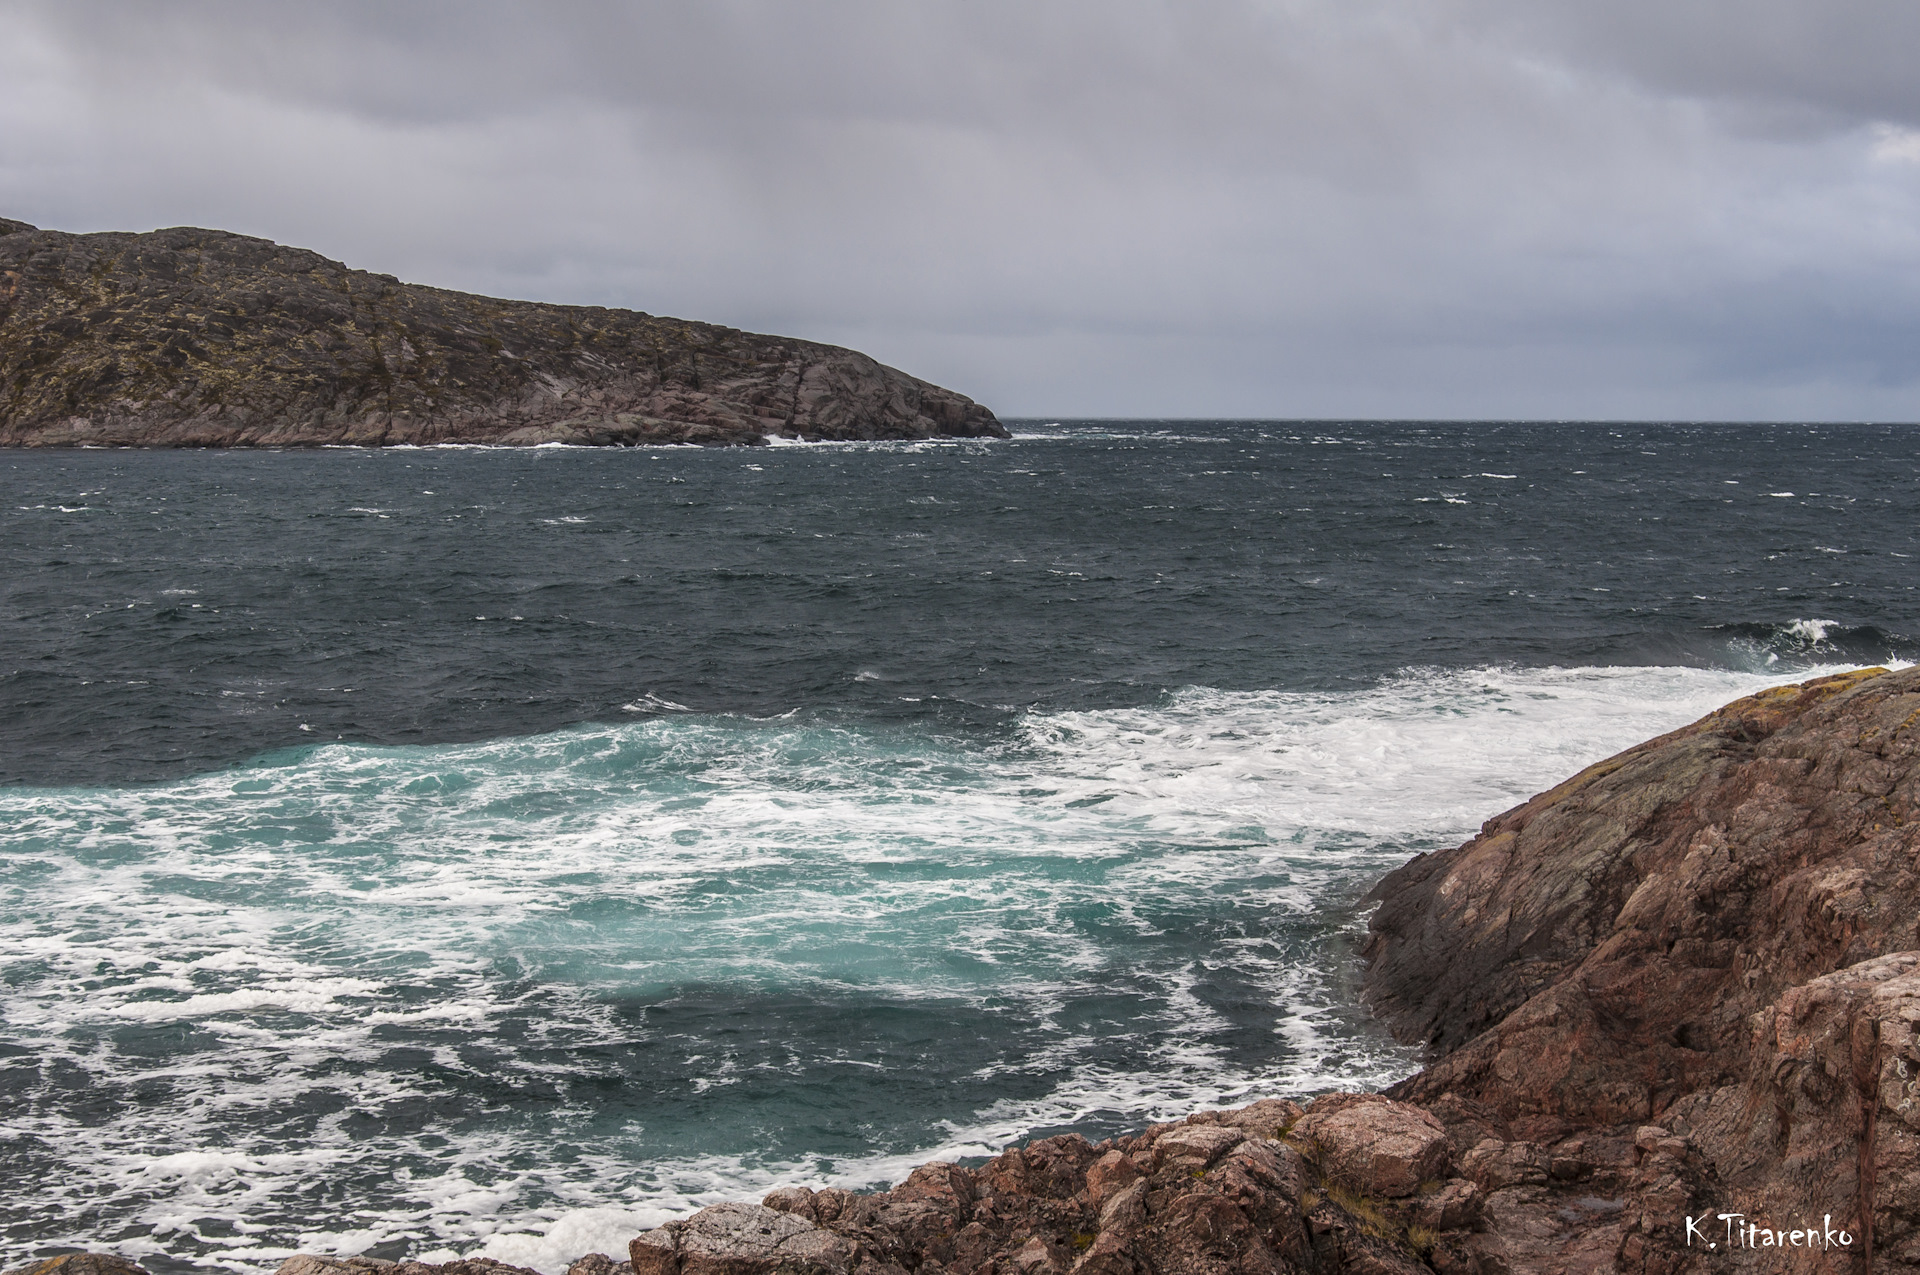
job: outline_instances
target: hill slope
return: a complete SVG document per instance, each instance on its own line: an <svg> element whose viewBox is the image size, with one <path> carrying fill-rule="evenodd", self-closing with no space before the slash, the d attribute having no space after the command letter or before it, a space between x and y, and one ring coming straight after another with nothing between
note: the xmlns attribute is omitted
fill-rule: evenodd
<svg viewBox="0 0 1920 1275"><path fill-rule="evenodd" d="M145 233L66 234L0 218L0 446L247 446L432 443L755 443L769 436L844 440L1007 435L986 407L843 348L622 310L500 300L400 282L269 241L215 230L176 228Z"/></svg>

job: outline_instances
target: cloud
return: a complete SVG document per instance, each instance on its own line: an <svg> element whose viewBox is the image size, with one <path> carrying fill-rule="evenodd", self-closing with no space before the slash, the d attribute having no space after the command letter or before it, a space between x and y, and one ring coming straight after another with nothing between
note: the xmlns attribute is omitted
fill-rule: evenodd
<svg viewBox="0 0 1920 1275"><path fill-rule="evenodd" d="M209 223L291 242L410 279L507 295L621 305L845 342L980 397L1004 413L1506 416L1919 417L1920 167L1920 94L1898 64L1918 19L1898 4L1352 0L860 3L123 5L70 0L0 6L11 74L0 90L0 200L9 214L70 230Z"/></svg>
<svg viewBox="0 0 1920 1275"><path fill-rule="evenodd" d="M1920 9L1901 0L1831 0L1819 4L1790 0L1618 0L1598 5L1569 0L1463 0L1455 12L1487 36L1549 53L1558 59L1628 76L1650 91L1714 101L1755 112L1753 118L1810 127L1846 128L1864 121L1920 122L1920 82L1912 72L1912 50L1920 46Z"/></svg>

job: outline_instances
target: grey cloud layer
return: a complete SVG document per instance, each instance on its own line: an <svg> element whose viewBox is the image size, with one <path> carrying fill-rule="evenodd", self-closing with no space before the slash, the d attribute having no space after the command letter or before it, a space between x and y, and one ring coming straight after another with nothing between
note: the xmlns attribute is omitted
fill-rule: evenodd
<svg viewBox="0 0 1920 1275"><path fill-rule="evenodd" d="M1920 45L1920 11L1905 3L1372 2L1278 3L790 3L278 6L94 4L0 4L0 40L16 51L0 95L0 212L71 229L212 223L293 242L413 279L510 295L625 305L846 342L985 399L1003 413L1920 418L1920 93L1902 65Z"/></svg>

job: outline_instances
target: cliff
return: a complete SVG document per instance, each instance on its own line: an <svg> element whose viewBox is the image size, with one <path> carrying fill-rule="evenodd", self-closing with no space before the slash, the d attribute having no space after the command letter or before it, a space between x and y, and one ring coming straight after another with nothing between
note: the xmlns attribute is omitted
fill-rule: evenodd
<svg viewBox="0 0 1920 1275"><path fill-rule="evenodd" d="M465 442L507 444L757 443L771 436L840 440L1007 436L990 410L847 349L624 310L499 300L411 284L347 267L314 253L222 231L178 227L144 234L67 234L0 219L0 446L283 446Z"/></svg>
<svg viewBox="0 0 1920 1275"><path fill-rule="evenodd" d="M787 1187L754 1204L720 1204L634 1238L622 1262L601 1253L580 1258L568 1275L1480 1275L1757 1271L1833 1275L1920 1270L1920 671L1872 669L1767 691L1603 762L1491 821L1466 845L1416 859L1380 882L1369 944L1368 998L1402 1037L1429 1045L1432 1064L1385 1094L1327 1094L1302 1107L1276 1098L1095 1144L1070 1135L1037 1141L972 1168L933 1163L874 1196ZM479 1259L434 1266L298 1256L280 1275L535 1275ZM136 1275L88 1255L41 1264L36 1275Z"/></svg>
<svg viewBox="0 0 1920 1275"><path fill-rule="evenodd" d="M1491 1229L1521 1233L1527 1215L1544 1252L1576 1242L1647 1255L1664 1246L1667 1270L1753 1262L1771 1271L1920 1271L1920 767L1920 670L1869 670L1764 692L1595 766L1487 824L1472 842L1399 868L1377 887L1368 980L1371 1001L1404 1038L1428 1043L1434 1063L1390 1092L1440 1113L1473 1160L1513 1165L1480 1175L1489 1192ZM1607 1178L1624 1145L1667 1146L1679 1167L1666 1188L1623 1198L1611 1219L1554 1202L1550 1181ZM1712 1217L1716 1249L1684 1244L1686 1217ZM1720 1216L1734 1213L1768 1232L1741 1246ZM1852 1237L1838 1249L1825 1238L1829 1224ZM1819 1246L1792 1239L1810 1226L1822 1232ZM1556 1226L1549 1221L1567 1206L1580 1221Z"/></svg>

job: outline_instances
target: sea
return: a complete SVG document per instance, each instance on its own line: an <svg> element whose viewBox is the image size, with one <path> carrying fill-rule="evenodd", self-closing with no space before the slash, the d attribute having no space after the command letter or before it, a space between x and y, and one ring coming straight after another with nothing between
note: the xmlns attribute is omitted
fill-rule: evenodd
<svg viewBox="0 0 1920 1275"><path fill-rule="evenodd" d="M265 1273L293 1252L500 1259L546 1272L708 1203L795 1183L878 1189L927 1159L976 1159L1036 1135L1108 1136L1209 1106L1388 1085L1421 1065L1361 1005L1359 956L1373 883L1590 763L1768 685L1920 655L1920 429L1898 425L1016 421L1013 439L750 448L5 452L0 470L0 1265L79 1248L117 1250L158 1273Z"/></svg>

